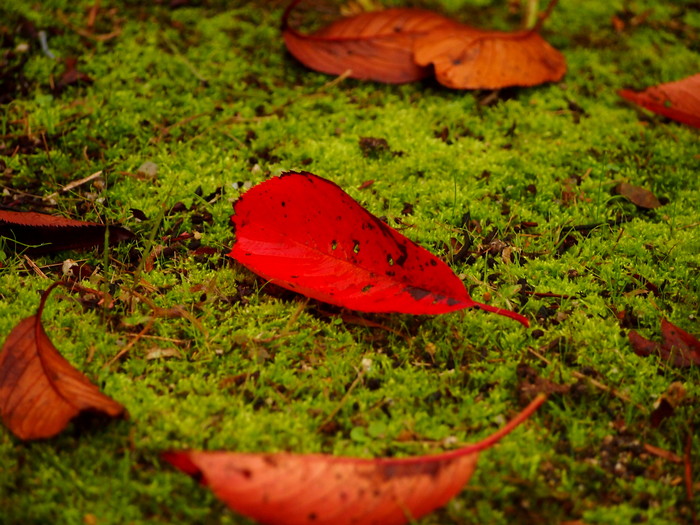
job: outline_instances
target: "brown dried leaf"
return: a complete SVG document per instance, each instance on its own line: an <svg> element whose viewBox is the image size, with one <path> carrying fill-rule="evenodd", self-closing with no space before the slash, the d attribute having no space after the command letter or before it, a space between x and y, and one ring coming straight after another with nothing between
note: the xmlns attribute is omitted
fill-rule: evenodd
<svg viewBox="0 0 700 525"><path fill-rule="evenodd" d="M513 32L487 31L461 26L432 32L416 40L414 47L416 62L422 66L434 65L437 81L448 87L458 89L498 89L511 86L530 86L561 80L566 71L566 62L564 56L550 45L534 30Z"/></svg>
<svg viewBox="0 0 700 525"><path fill-rule="evenodd" d="M82 412L97 412L113 417L125 416L125 410L123 406L105 395L82 374L60 355L44 331L38 314L22 320L8 336L0 354L0 417L9 430L22 440L30 440L52 437L62 431L70 420Z"/></svg>
<svg viewBox="0 0 700 525"><path fill-rule="evenodd" d="M101 224L76 220L35 212L23 212L0 210L0 237L4 237L6 241L17 249L33 255L72 249L82 249L104 245L105 231L109 227L109 242L112 244L131 239L135 236L129 231L119 226L108 226Z"/></svg>
<svg viewBox="0 0 700 525"><path fill-rule="evenodd" d="M655 195L651 191L628 183L622 182L615 187L615 193L624 197L637 206L646 209L654 209L660 207L661 203Z"/></svg>

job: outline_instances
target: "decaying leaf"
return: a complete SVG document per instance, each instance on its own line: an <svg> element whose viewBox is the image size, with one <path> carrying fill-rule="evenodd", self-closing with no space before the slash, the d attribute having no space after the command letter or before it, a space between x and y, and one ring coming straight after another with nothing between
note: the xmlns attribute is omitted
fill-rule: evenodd
<svg viewBox="0 0 700 525"><path fill-rule="evenodd" d="M414 46L416 62L422 66L434 65L436 79L445 86L456 89L498 89L511 86L530 86L561 80L566 71L566 62L564 56L544 40L536 30L520 31L515 32L485 31L463 26L432 32L416 40Z"/></svg>
<svg viewBox="0 0 700 525"><path fill-rule="evenodd" d="M303 34L290 27L288 21L289 15L300 0L291 3L283 16L283 38L290 53L307 67L324 73L338 75L349 72L349 77L391 83L404 83L419 80L431 74L429 68L420 66L413 59L413 42L416 38L440 27L457 24L433 12L417 9L395 9L361 14L341 19L310 35Z"/></svg>
<svg viewBox="0 0 700 525"><path fill-rule="evenodd" d="M697 338L666 320L662 318L661 325L661 332L663 340L661 343L648 340L641 336L634 329L627 334L631 345L636 353L641 356L646 356L656 353L663 359L676 366L683 367L687 367L693 365L700 365L700 342Z"/></svg>
<svg viewBox="0 0 700 525"><path fill-rule="evenodd" d="M476 29L432 12L420 9L398 8L361 14L341 19L308 36L291 28L288 22L289 15L300 0L294 0L283 15L283 36L289 52L309 68L326 73L338 75L345 73L354 78L367 79L391 83L411 82L430 76L432 64L438 81L448 87L458 89L497 89L510 86L531 86L561 79L567 70L564 56L548 44L538 33L539 26L528 31L505 32ZM546 14L557 1L553 0Z"/></svg>
<svg viewBox="0 0 700 525"><path fill-rule="evenodd" d="M700 73L699 73L678 81L661 84L650 87L640 93L626 89L619 91L620 96L653 112L700 129Z"/></svg>
<svg viewBox="0 0 700 525"><path fill-rule="evenodd" d="M125 407L105 395L80 372L61 356L45 332L40 319L45 298L51 288L45 293L37 313L21 321L8 336L0 352L0 416L5 426L20 439L29 440L52 437L62 431L70 420L82 412L97 412L112 417L125 416Z"/></svg>
<svg viewBox="0 0 700 525"><path fill-rule="evenodd" d="M232 220L235 229L236 241L229 255L254 272L280 286L315 299L347 308L368 312L424 314L440 314L474 306L512 318L527 326L528 320L520 314L477 302L471 299L462 282L445 263L395 230L367 211L334 183L307 172L290 172L259 184L244 194L234 205Z"/></svg>
<svg viewBox="0 0 700 525"><path fill-rule="evenodd" d="M109 228L109 243L116 243L134 238L131 232L119 226L108 226L101 224L70 219L41 213L0 210L0 237L20 251L35 255L57 251L73 249L82 249L104 245L105 231Z"/></svg>
<svg viewBox="0 0 700 525"><path fill-rule="evenodd" d="M285 525L342 525L359 524L400 525L416 519L444 505L458 493L474 472L479 453L490 447L524 421L545 401L546 396L540 395L504 427L481 442L440 454L396 459L364 459L313 454L274 453L270 454L182 451L164 453L163 458L184 472L198 479L231 508L264 524Z"/></svg>
<svg viewBox="0 0 700 525"><path fill-rule="evenodd" d="M654 209L660 207L661 204L657 197L650 191L646 189L623 182L617 185L614 190L616 193L624 197L637 206L646 209Z"/></svg>

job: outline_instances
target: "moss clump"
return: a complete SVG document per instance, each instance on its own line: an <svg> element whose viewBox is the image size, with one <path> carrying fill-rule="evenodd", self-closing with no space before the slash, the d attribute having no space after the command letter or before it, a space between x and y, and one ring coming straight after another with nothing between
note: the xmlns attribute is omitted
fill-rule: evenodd
<svg viewBox="0 0 700 525"><path fill-rule="evenodd" d="M52 279L59 277L62 258L73 258L95 270L82 284L106 291L116 300L112 308L58 291L43 316L47 331L63 355L130 410L131 421L76 424L51 441L27 444L0 430L0 523L245 523L188 478L160 463L159 452L177 448L320 452L370 457L427 453L487 435L518 409L534 376L571 387L555 396L523 427L483 456L473 481L455 500L420 523L551 523L580 520L590 523L688 523L692 512L683 487L683 466L650 454L645 443L682 455L697 418L699 369L674 369L655 358L636 357L626 340L627 328L655 338L661 317L699 335L700 257L697 131L633 109L615 94L620 87L641 88L695 74L700 52L696 44L700 21L689 2L560 3L544 33L567 56L569 71L563 83L491 94L449 91L432 82L393 86L330 78L304 69L286 54L278 29L282 7L251 2L203 2L180 8L115 0L99 10L92 29L86 29L85 13L92 3L57 0L0 7L3 80L0 150L5 205L46 206L74 219L120 221L143 239L156 232L153 247L142 240L101 253L69 253L32 260ZM435 317L360 316L386 328L369 326L322 304L310 303L262 283L224 256L234 240L228 224L232 201L249 185L289 169L304 169L335 181L371 211L450 262L475 299L518 310L533 321L529 331L508 320L474 310ZM51 282L36 275L23 256L6 251L0 273L0 335L36 309L39 292ZM505 29L519 20L502 1L443 1L429 4L464 20ZM665 206L643 212L610 191L620 180L652 190ZM654 428L648 420L656 400L675 382L682 383L687 395L671 416ZM42 201L67 183L101 170L103 180ZM90 80L59 86L69 56ZM384 139L391 153L364 155L360 138ZM146 181L137 171L146 160L158 164L156 179ZM186 312L178 317L155 317L153 306ZM127 354L107 369L103 365L137 338ZM53 59L41 50L37 33L44 30ZM471 245L471 256L455 257L464 243ZM611 25L613 15L627 23L621 32ZM134 275L142 258L148 262L143 273ZM153 325L142 338L136 336L151 320ZM343 397L364 369L356 388Z"/></svg>

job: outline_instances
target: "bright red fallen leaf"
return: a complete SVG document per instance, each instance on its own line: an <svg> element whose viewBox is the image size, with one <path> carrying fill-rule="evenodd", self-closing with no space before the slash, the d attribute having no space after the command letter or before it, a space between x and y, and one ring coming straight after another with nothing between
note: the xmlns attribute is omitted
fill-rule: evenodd
<svg viewBox="0 0 700 525"><path fill-rule="evenodd" d="M45 332L40 319L45 299L53 286L45 294L36 314L21 321L8 336L0 353L0 416L4 425L20 439L29 440L52 437L63 430L70 420L82 412L97 412L113 417L124 416L124 407L104 394L59 354Z"/></svg>
<svg viewBox="0 0 700 525"><path fill-rule="evenodd" d="M419 80L431 75L430 68L418 66L414 61L412 44L416 38L440 27L457 25L453 21L432 12L418 9L395 9L361 14L339 20L310 35L303 34L290 27L288 21L289 15L300 0L291 3L283 15L283 38L290 53L307 67L328 74L340 75L349 70L349 76L353 78L374 80L389 83L403 83Z"/></svg>
<svg viewBox="0 0 700 525"><path fill-rule="evenodd" d="M235 203L232 221L235 229L236 241L229 255L254 272L282 287L321 301L356 310L371 312L422 314L440 314L474 306L512 318L527 326L528 320L520 314L473 301L461 281L444 262L393 229L366 210L334 183L307 172L290 172L253 187Z"/></svg>
<svg viewBox="0 0 700 525"><path fill-rule="evenodd" d="M697 338L666 320L662 318L661 325L661 331L663 339L661 343L648 340L641 336L633 330L628 333L628 337L631 345L636 353L641 356L646 356L656 353L663 359L676 366L683 367L687 367L693 365L700 365L700 342Z"/></svg>
<svg viewBox="0 0 700 525"><path fill-rule="evenodd" d="M338 75L348 72L351 77L393 83L400 83L418 80L430 75L432 64L438 81L448 87L459 89L497 89L509 86L530 86L561 79L567 70L564 56L548 44L538 33L539 25L532 30L509 33L476 29L429 11L419 9L401 8L361 14L339 20L307 36L291 28L288 22L289 15L300 0L292 1L283 16L283 36L289 52L309 68L326 73ZM542 19L546 17L557 1L553 0Z"/></svg>
<svg viewBox="0 0 700 525"><path fill-rule="evenodd" d="M415 60L421 66L434 65L437 81L448 87L458 89L498 89L511 86L530 86L561 80L566 71L566 62L564 56L544 40L536 30L520 31L515 32L485 31L463 26L433 32L417 39L414 44Z"/></svg>
<svg viewBox="0 0 700 525"><path fill-rule="evenodd" d="M69 249L82 249L104 245L105 231L109 227L109 243L116 243L133 238L134 234L119 226L108 226L100 224L75 220L41 213L0 210L0 236L18 250L34 255Z"/></svg>
<svg viewBox="0 0 700 525"><path fill-rule="evenodd" d="M456 450L439 454L397 459L364 459L314 454L309 455L285 453L267 454L187 451L164 453L163 458L184 472L198 479L231 508L264 524L287 525L336 525L365 524L400 525L416 519L444 505L458 493L474 473L479 453L493 445L531 415L547 398L541 394L503 428L482 441Z"/></svg>
<svg viewBox="0 0 700 525"><path fill-rule="evenodd" d="M650 87L640 93L626 89L619 91L619 95L653 112L700 129L700 73L681 80Z"/></svg>

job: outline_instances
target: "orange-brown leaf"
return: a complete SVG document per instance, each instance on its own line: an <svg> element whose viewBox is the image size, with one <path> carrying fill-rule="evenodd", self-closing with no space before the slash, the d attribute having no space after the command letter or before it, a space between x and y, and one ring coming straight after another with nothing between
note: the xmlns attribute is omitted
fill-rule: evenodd
<svg viewBox="0 0 700 525"><path fill-rule="evenodd" d="M619 95L649 110L694 127L700 128L700 73L681 80L650 87L640 93L626 89L619 91Z"/></svg>
<svg viewBox="0 0 700 525"><path fill-rule="evenodd" d="M264 524L287 525L342 525L359 524L400 525L420 517L445 504L458 493L474 472L479 452L491 446L532 414L547 399L541 394L503 428L481 442L442 454L396 459L362 459L315 454L305 455L286 453L267 454L187 451L166 453L162 457L182 471L197 478L233 509Z"/></svg>
<svg viewBox="0 0 700 525"><path fill-rule="evenodd" d="M434 65L436 78L442 84L448 87L458 89L498 89L511 86L531 86L560 80L566 72L566 64L564 56L550 45L535 30L514 32L484 31L465 26L461 26L432 32L417 39L414 44L415 61L422 66Z"/></svg>
<svg viewBox="0 0 700 525"><path fill-rule="evenodd" d="M123 406L106 396L81 373L59 354L45 332L37 314L22 320L8 336L0 354L0 416L4 424L18 437L24 440L48 438L62 431L69 421L83 411L100 412L115 418L125 413Z"/></svg>
<svg viewBox="0 0 700 525"><path fill-rule="evenodd" d="M328 74L340 75L348 71L350 77L392 83L404 83L419 80L430 75L429 68L417 65L413 58L413 40L440 27L451 27L457 23L435 13L418 9L389 9L384 11L365 13L339 20L312 34L303 34L289 27L287 19L292 9L298 2L293 2L283 17L283 35L287 48L292 55L309 68Z"/></svg>
<svg viewBox="0 0 700 525"><path fill-rule="evenodd" d="M627 183L621 182L615 188L615 192L624 197L637 206L646 209L654 209L660 207L661 204L657 197L650 191L644 188Z"/></svg>

